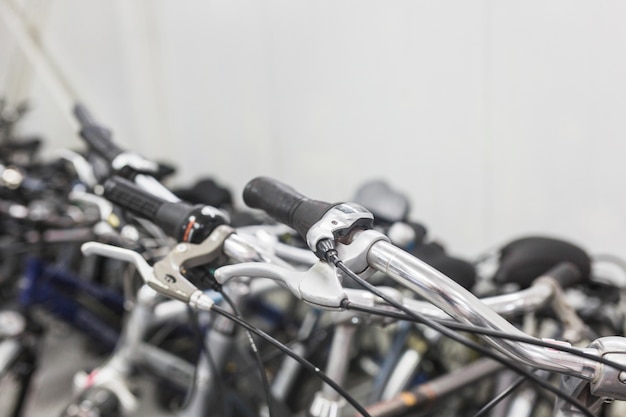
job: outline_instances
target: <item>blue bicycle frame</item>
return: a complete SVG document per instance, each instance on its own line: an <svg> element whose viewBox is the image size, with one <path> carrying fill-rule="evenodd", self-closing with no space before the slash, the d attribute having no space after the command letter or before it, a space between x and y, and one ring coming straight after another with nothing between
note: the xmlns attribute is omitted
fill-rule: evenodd
<svg viewBox="0 0 626 417"><path fill-rule="evenodd" d="M124 297L117 292L94 283L88 282L57 266L48 264L40 258L32 257L26 261L26 266L19 293L19 304L24 308L40 305L53 314L86 334L103 345L106 349L112 349L115 345L119 336L119 328L84 304L77 301L83 296L90 297L90 304L96 304L103 307L118 317L122 317L124 310Z"/></svg>

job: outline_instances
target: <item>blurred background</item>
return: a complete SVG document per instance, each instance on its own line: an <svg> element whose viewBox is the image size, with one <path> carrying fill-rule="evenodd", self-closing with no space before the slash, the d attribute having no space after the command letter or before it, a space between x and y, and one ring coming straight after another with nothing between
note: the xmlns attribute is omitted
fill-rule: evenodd
<svg viewBox="0 0 626 417"><path fill-rule="evenodd" d="M184 184L206 175L229 187L238 198L247 181L258 175L272 175L311 197L330 201L349 200L364 181L379 178L411 197L411 218L422 222L455 253L471 256L516 237L534 233L565 238L594 251L626 255L626 73L626 2L618 1L551 0L547 1L336 1L238 0L220 1L106 0L0 0L0 94L15 103L27 99L33 108L21 129L44 136L49 153L64 147L83 149L70 111L73 99L85 103L100 123L113 129L115 142L146 156L170 162L179 168L173 183Z"/></svg>

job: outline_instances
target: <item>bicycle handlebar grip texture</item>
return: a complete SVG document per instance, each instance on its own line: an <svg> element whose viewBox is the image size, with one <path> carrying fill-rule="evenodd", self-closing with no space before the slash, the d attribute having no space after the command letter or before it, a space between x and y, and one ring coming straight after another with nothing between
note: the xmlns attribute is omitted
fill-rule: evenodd
<svg viewBox="0 0 626 417"><path fill-rule="evenodd" d="M111 135L110 131L98 125L83 105L79 104L74 107L74 114L81 126L80 135L90 148L104 158L110 163L120 154L124 152L124 150L115 144L111 139Z"/></svg>
<svg viewBox="0 0 626 417"><path fill-rule="evenodd" d="M560 285L564 289L575 285L583 281L583 276L579 268L571 262L562 262L557 265L544 274L556 280Z"/></svg>
<svg viewBox="0 0 626 417"><path fill-rule="evenodd" d="M257 177L249 182L246 186L243 192L243 197L244 201L249 207L263 210L269 215L278 221L291 227L297 231L305 239L311 226L318 222L328 210L334 206L334 204L310 199L297 192L291 187L283 183L268 177Z"/></svg>
<svg viewBox="0 0 626 417"><path fill-rule="evenodd" d="M196 208L185 203L179 202L169 202L151 194L143 190L130 181L120 177L114 176L107 180L104 185L104 197L108 199L112 202L144 218L153 222L163 229L166 234L173 237L179 241L183 240L184 226L188 221L190 215L194 212Z"/></svg>

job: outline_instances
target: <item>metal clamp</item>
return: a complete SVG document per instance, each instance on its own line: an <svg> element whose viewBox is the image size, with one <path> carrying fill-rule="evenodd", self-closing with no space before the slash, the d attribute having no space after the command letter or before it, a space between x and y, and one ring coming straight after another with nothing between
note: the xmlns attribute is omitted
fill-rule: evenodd
<svg viewBox="0 0 626 417"><path fill-rule="evenodd" d="M569 395L576 398L590 410L595 413L599 411L603 403L609 403L615 400L626 400L626 372L620 370L604 364L598 364L595 371L594 378L589 382L573 376L563 376L561 380L561 388ZM614 336L598 338L588 346L587 352L626 366L626 338ZM579 410L559 398L555 404L555 417L567 417L582 416Z"/></svg>
<svg viewBox="0 0 626 417"><path fill-rule="evenodd" d="M373 224L373 215L360 205L353 203L341 203L330 208L319 221L312 225L306 236L307 245L311 250L316 251L318 242L323 239L340 240L348 235L357 228L371 229Z"/></svg>
<svg viewBox="0 0 626 417"><path fill-rule="evenodd" d="M606 365L602 365L596 377L590 384L591 392L595 395L620 400L626 400L626 372L614 368ZM591 343L590 347L598 350L600 356L626 366L626 338L622 337L612 336L598 339Z"/></svg>
<svg viewBox="0 0 626 417"><path fill-rule="evenodd" d="M563 339L571 343L578 343L584 340L588 334L588 329L585 323L578 315L576 311L569 302L561 286L558 281L548 275L537 278L532 285L544 283L551 286L553 296L551 302L551 306L553 311L564 326Z"/></svg>
<svg viewBox="0 0 626 417"><path fill-rule="evenodd" d="M376 242L383 241L390 242L389 238L380 232L373 230L365 230L355 235L350 244L341 244L337 245L338 256L347 267L364 278L368 278L376 271L368 265L367 255L370 249Z"/></svg>
<svg viewBox="0 0 626 417"><path fill-rule="evenodd" d="M222 249L224 242L234 231L231 227L223 225L218 227L200 244L184 243L178 244L174 249L170 251L166 257L154 264L153 271L154 276L159 284L157 288L153 286L154 289L168 296L188 303L191 299L191 295L198 289L185 278L184 275L186 268L190 268L215 261L222 255Z"/></svg>

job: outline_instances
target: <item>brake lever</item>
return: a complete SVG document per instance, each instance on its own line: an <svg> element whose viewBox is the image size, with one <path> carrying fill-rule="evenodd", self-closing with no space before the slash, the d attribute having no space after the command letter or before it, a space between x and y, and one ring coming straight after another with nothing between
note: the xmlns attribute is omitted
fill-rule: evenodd
<svg viewBox="0 0 626 417"><path fill-rule="evenodd" d="M144 281L147 284L153 283L154 285L158 285L153 273L153 269L141 255L135 251L111 245L95 242L87 242L80 246L84 256L97 255L120 260L128 262L134 265Z"/></svg>
<svg viewBox="0 0 626 417"><path fill-rule="evenodd" d="M173 248L164 258L154 264L154 277L160 282L164 282L169 284L166 290L168 295L174 298L185 297L194 290L199 290L184 277L185 269L197 266L210 263L222 256L222 250L225 240L235 231L229 226L223 225L217 227L204 241L199 244L185 243L180 243Z"/></svg>
<svg viewBox="0 0 626 417"><path fill-rule="evenodd" d="M342 305L347 296L337 274L335 266L323 261L318 261L312 267L305 271L288 270L277 265L256 263L245 263L223 266L217 269L214 274L216 280L222 285L234 277L259 277L271 279L285 285L296 298L315 306L333 310L339 310L343 309Z"/></svg>
<svg viewBox="0 0 626 417"><path fill-rule="evenodd" d="M92 189L96 186L98 182L92 166L83 156L78 153L68 149L61 149L58 153L59 157L69 162L72 166L79 179L91 189Z"/></svg>
<svg viewBox="0 0 626 417"><path fill-rule="evenodd" d="M169 297L183 302L195 308L208 311L215 303L212 298L205 294L191 283L179 273L174 276L166 274L155 274L155 268L148 265L147 261L139 254L135 251L97 242L87 242L82 245L81 249L84 255L99 255L129 262L135 266L146 285L158 292Z"/></svg>
<svg viewBox="0 0 626 417"><path fill-rule="evenodd" d="M113 213L113 204L109 201L104 198L97 195L82 191L73 190L69 193L68 197L70 202L77 203L84 203L93 205L97 207L100 217L100 221L108 221Z"/></svg>
<svg viewBox="0 0 626 417"><path fill-rule="evenodd" d="M137 172L151 175L158 173L158 164L143 157L133 152L125 151L116 156L111 163L112 168L117 171L120 171L127 167Z"/></svg>

